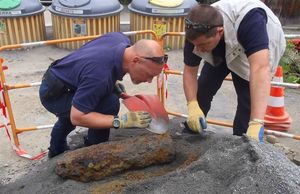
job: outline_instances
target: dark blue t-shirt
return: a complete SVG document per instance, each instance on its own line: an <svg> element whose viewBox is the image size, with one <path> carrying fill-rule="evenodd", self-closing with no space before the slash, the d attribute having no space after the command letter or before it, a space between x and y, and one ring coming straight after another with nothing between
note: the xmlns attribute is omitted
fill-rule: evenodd
<svg viewBox="0 0 300 194"><path fill-rule="evenodd" d="M122 33L114 32L99 37L87 43L77 50L76 51L61 59L51 68L52 73L64 82L72 87L76 90L75 94L73 98L72 105L82 112L87 113L94 111L97 106L105 96L112 93L115 82L122 79L124 75L122 67L122 61L125 49L131 45L129 38Z"/></svg>
<svg viewBox="0 0 300 194"><path fill-rule="evenodd" d="M242 20L239 26L237 34L237 38L239 42L243 47L245 51L247 57L256 52L263 49L268 49L269 43L268 35L266 27L267 19L266 13L263 9L259 8L254 8L248 12ZM196 66L200 64L201 58L193 53L194 45L186 40L184 48L184 63L189 66ZM225 61L225 44L224 39L221 39L219 43L216 47L212 52L215 58L219 61Z"/></svg>

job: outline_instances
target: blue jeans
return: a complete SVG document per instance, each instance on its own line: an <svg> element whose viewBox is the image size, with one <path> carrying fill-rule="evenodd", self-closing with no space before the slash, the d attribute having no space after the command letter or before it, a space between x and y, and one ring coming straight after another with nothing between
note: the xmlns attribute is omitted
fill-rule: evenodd
<svg viewBox="0 0 300 194"><path fill-rule="evenodd" d="M238 103L237 104L237 108L233 124L233 134L240 136L244 133L246 133L248 128L248 123L250 119L250 104L251 102L250 97L250 93L249 82L241 78L236 74L230 71L225 63L223 63L216 67L214 67L207 63L205 63L201 71L201 75L198 79L198 88L197 99L200 107L206 116L211 107L211 102L213 98L221 86L226 76L230 73L232 74L232 78L235 89L237 96Z"/></svg>
<svg viewBox="0 0 300 194"><path fill-rule="evenodd" d="M56 115L58 119L53 128L51 134L50 146L49 149L53 152L58 154L64 152L67 148L66 136L73 130L77 127L71 123L70 116L70 112L72 104L72 100L75 93L69 93L65 92L58 97L53 99L45 99L45 95L48 91L48 90L52 88L51 83L47 83L47 81L43 80L42 81L39 92L41 102L44 107L50 112ZM101 101L95 109L94 112L98 112L103 114L116 115L118 114L120 106L119 98L114 93L108 95L103 99ZM88 145L96 144L107 141L109 138L110 128L106 129L88 129Z"/></svg>

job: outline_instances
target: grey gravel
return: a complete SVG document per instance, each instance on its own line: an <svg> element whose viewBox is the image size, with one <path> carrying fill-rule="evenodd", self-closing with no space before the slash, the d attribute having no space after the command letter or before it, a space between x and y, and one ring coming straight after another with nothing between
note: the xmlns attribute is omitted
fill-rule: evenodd
<svg viewBox="0 0 300 194"><path fill-rule="evenodd" d="M156 176L149 179L141 179L141 181L128 183L124 189L124 193L140 193L144 194L149 193L176 193L180 194L185 193L256 193L299 193L300 189L300 168L293 163L279 150L271 144L265 143L262 144L255 141L250 140L246 137L237 137L230 135L215 134L211 132L199 135L195 135L183 133L180 136L176 135L180 129L174 129L171 133L176 146L176 158L174 162L163 166L154 166L140 170L141 174L157 170L163 170L174 166L174 170L162 176ZM124 180L123 174L113 176L104 180L87 183L83 183L60 178L53 172L57 158L54 158L39 165L34 168L26 175L12 183L5 185L0 189L0 193L20 194L57 193L66 193L75 194L90 193L96 187L118 180ZM134 135L134 130L124 131L120 133L115 133L113 138L114 140L121 139ZM183 168L181 167L184 161L190 154L198 154L198 159ZM148 134L144 130L143 135Z"/></svg>

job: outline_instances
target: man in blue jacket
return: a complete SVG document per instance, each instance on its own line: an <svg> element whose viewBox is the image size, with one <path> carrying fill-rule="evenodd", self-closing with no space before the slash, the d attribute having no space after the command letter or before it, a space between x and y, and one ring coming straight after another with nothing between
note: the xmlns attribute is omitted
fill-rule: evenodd
<svg viewBox="0 0 300 194"><path fill-rule="evenodd" d="M122 80L123 76L128 73L133 83L138 84L142 82L151 82L153 78L160 73L167 58L161 47L156 41L150 40L141 40L132 45L128 37L121 33L114 32L101 36L87 43L77 50L63 58L58 60L51 64L43 77L42 83L40 87L40 98L43 105L47 110L56 115L58 119L52 130L48 156L51 158L63 152L68 149L66 138L69 133L77 126L81 126L89 128L87 138L84 140L86 145L96 144L107 141L109 138L110 128L146 128L152 120L148 112L129 112L123 115L118 116L120 104L118 96L114 92L114 87L118 80Z"/></svg>

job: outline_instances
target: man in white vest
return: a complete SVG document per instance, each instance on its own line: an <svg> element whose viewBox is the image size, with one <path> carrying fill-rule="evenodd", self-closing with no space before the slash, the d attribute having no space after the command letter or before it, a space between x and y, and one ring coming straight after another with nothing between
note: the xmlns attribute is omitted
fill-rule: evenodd
<svg viewBox="0 0 300 194"><path fill-rule="evenodd" d="M204 5L199 4L192 8L186 19L186 40L184 50L184 69L183 84L188 107L188 116L187 123L190 129L196 132L201 132L206 126L205 118L211 106L211 101L218 90L221 86L224 79L230 72L237 96L237 108L233 126L233 134L240 136L245 133L252 138L262 142L263 141L264 125L263 121L267 105L267 99L269 95L271 78L285 49L286 43L280 22L274 14L265 4L258 0L221 0L211 5ZM204 62L200 77L196 80L200 62Z"/></svg>

